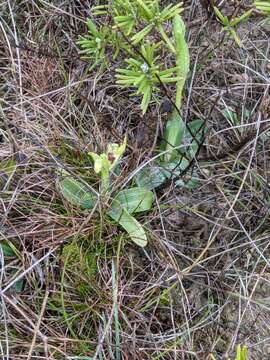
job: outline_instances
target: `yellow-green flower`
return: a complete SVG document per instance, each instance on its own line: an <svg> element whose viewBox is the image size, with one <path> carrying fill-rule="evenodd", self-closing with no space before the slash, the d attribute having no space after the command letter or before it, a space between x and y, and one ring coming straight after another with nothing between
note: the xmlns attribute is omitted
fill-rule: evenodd
<svg viewBox="0 0 270 360"><path fill-rule="evenodd" d="M118 145L120 144L112 143L107 145L107 147L106 152L99 155L95 153L91 152L89 152L89 154L93 160L94 162L94 170L97 174L103 171L111 171L115 167L122 156L126 148L126 136L123 143L123 144Z"/></svg>
<svg viewBox="0 0 270 360"><path fill-rule="evenodd" d="M107 158L107 155L105 154L98 155L94 153L90 152L89 153L89 154L92 158L94 162L94 171L98 174L104 169L109 169L109 162Z"/></svg>
<svg viewBox="0 0 270 360"><path fill-rule="evenodd" d="M126 148L127 139L125 138L123 144L119 144L113 143L107 145L106 152L99 155L95 153L91 152L88 153L94 162L94 170L97 174L101 173L101 187L103 191L107 191L109 187L110 183L110 171L112 171L117 164L124 152Z"/></svg>

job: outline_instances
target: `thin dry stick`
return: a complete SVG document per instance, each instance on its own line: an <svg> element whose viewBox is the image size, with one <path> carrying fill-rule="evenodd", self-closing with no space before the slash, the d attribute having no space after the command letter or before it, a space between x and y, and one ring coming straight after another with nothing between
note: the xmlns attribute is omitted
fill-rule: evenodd
<svg viewBox="0 0 270 360"><path fill-rule="evenodd" d="M42 318L44 314L46 307L49 294L49 290L46 290L46 292L43 301L40 313L38 320L34 329L34 332L32 341L31 345L27 358L27 360L31 360L32 354L36 341L37 334L39 330L41 324Z"/></svg>
<svg viewBox="0 0 270 360"><path fill-rule="evenodd" d="M2 294L3 300L7 301L12 307L14 307L17 312L27 321L30 326L28 329L29 330L34 333L35 325L32 321L18 305L6 295L4 294ZM39 331L41 330L37 330L37 335L41 337L42 339L46 337Z"/></svg>
<svg viewBox="0 0 270 360"><path fill-rule="evenodd" d="M228 349L232 349L236 346L235 345L237 338L237 334L241 326L245 315L251 302L252 298L255 293L257 287L261 278L259 275L255 283L248 299L245 307L237 324L236 331L235 329L235 334L232 339L230 345L229 343ZM262 270L261 269L260 275L264 273L267 268L268 265L266 264ZM268 245L268 243L266 247L267 249Z"/></svg>
<svg viewBox="0 0 270 360"><path fill-rule="evenodd" d="M21 63L20 52L19 48L16 48L17 62L18 69L19 83L20 98L22 102L23 93L22 84L22 78ZM9 0L8 2L8 6L10 14L12 25L14 32L13 36L16 44L18 43L18 39L16 27L15 21L11 5Z"/></svg>

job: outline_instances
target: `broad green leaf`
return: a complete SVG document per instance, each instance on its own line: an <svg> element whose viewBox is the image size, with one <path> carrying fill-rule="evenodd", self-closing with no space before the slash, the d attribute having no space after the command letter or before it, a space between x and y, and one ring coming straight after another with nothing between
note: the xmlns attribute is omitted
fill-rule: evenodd
<svg viewBox="0 0 270 360"><path fill-rule="evenodd" d="M167 179L172 179L176 177L177 176L181 175L181 171L182 172L188 167L189 163L189 161L185 158L180 156L179 154L179 159L177 159L173 161L168 163L164 162L165 163L160 163L160 166L163 172Z"/></svg>
<svg viewBox="0 0 270 360"><path fill-rule="evenodd" d="M11 288L15 289L16 292L19 293L23 291L24 285L24 279L20 279L18 280L13 284ZM17 274L18 270L19 269L13 268L8 269L10 270L10 274L14 275Z"/></svg>
<svg viewBox="0 0 270 360"><path fill-rule="evenodd" d="M189 189L193 189L197 188L200 184L199 179L192 177L191 179L187 181L183 181L182 179L175 181L175 186L177 187L181 187Z"/></svg>
<svg viewBox="0 0 270 360"><path fill-rule="evenodd" d="M165 140L164 143L165 150L168 151L164 156L165 163L174 160L179 154L180 150L179 148L182 143L182 141L184 134L185 125L181 117L178 112L174 110L166 124L166 127L164 137ZM178 147L178 150L173 150Z"/></svg>
<svg viewBox="0 0 270 360"><path fill-rule="evenodd" d="M118 209L119 207L123 207L131 214L134 212L141 212L150 210L152 206L154 197L152 192L147 189L137 187L133 188L127 189L121 191L117 194L113 200L111 205L111 209Z"/></svg>
<svg viewBox="0 0 270 360"><path fill-rule="evenodd" d="M164 169L157 163L149 165L148 165L143 168L135 177L135 181L138 187L144 188L150 190L151 190L158 187L164 183L166 179L167 179L165 174L164 173Z"/></svg>
<svg viewBox="0 0 270 360"><path fill-rule="evenodd" d="M6 241L1 241L0 244L0 246L2 249L4 257L11 258L17 258L17 255L13 249L13 245L11 243L11 245ZM23 283L24 283L23 279L19 279L21 280L16 281L12 287L13 288L14 288L16 292L22 292L23 288ZM13 274L17 272L17 269L13 268L9 268L10 274Z"/></svg>
<svg viewBox="0 0 270 360"><path fill-rule="evenodd" d="M192 139L192 134L191 136L190 132L194 135L200 134L199 133L199 131L203 131L204 126L204 121L199 119L197 119L188 123L188 127L187 132Z"/></svg>
<svg viewBox="0 0 270 360"><path fill-rule="evenodd" d="M189 181L185 181L181 178L181 174L182 174L184 170L186 170L189 165L189 161L185 158L183 158L178 160L173 161L175 162L166 163L162 163L159 165L163 167L163 174L167 177L165 178L174 180L176 177L175 186L177 187L181 187L189 189L194 189L198 187L200 183L199 179L195 177L192 176ZM187 175L190 175L190 172L188 171Z"/></svg>
<svg viewBox="0 0 270 360"><path fill-rule="evenodd" d="M185 145L190 146L188 147L187 148L188 154L191 160L196 154L198 149L201 142L202 142L205 131L204 121L199 119L198 119L189 123L185 133L184 140Z"/></svg>
<svg viewBox="0 0 270 360"><path fill-rule="evenodd" d="M87 188L87 186L73 178L69 173L64 170L60 170L60 174L58 180L58 187L66 200L73 204L81 207L85 209L92 209L95 205L97 200L97 196Z"/></svg>
<svg viewBox="0 0 270 360"><path fill-rule="evenodd" d="M151 190L160 186L168 179L173 179L181 174L181 172L185 170L189 166L189 161L185 158L179 155L179 159L168 163L166 162L157 162L151 165L144 167L135 177L135 181L138 186L146 189Z"/></svg>
<svg viewBox="0 0 270 360"><path fill-rule="evenodd" d="M142 226L135 218L131 216L125 208L118 207L120 208L114 208L108 211L107 214L127 231L132 241L138 245L138 246L143 247L147 245L147 239L146 234Z"/></svg>
<svg viewBox="0 0 270 360"><path fill-rule="evenodd" d="M182 103L182 95L187 76L189 72L190 62L190 58L188 45L185 39L185 24L180 15L176 15L173 20L173 34L175 43L176 59L176 64L177 68L176 77L181 79L177 81L176 88L176 95L175 104L178 110L180 111Z"/></svg>

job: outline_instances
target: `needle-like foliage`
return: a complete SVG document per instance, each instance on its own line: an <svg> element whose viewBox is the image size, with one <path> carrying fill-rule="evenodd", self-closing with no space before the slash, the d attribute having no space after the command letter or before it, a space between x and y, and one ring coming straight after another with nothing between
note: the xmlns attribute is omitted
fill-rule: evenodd
<svg viewBox="0 0 270 360"><path fill-rule="evenodd" d="M141 53L143 56L143 58L139 60L135 58L126 59L126 63L128 64L127 68L123 68L117 69L117 73L116 77L117 79L116 83L123 86L128 87L133 87L137 88L136 95L144 95L141 103L141 107L143 114L146 112L152 97L153 92L157 89L156 85L160 83L160 81L165 84L168 83L173 83L179 80L176 76L177 67L161 70L158 64L158 56L155 56L155 52L157 45L152 45L149 43L146 44L141 46Z"/></svg>
<svg viewBox="0 0 270 360"><path fill-rule="evenodd" d="M179 64L175 67L168 68L164 62L156 53L163 49L176 57L177 50L174 43L170 38L170 34L165 30L170 22L183 11L182 3L174 4L170 4L164 7L159 0L117 0L110 3L95 6L92 10L94 16L106 16L109 12L112 16L112 23L98 27L90 18L87 22L88 34L79 38L78 44L82 49L81 53L92 61L91 71L99 64L102 70L108 66L108 62L109 54L113 54L112 58L115 59L120 52L123 56L119 59L124 59L122 63L116 70L117 84L126 87L136 88L132 95L142 96L141 107L143 114L145 114L151 101L155 94L158 93L160 82L164 84L174 83L182 80L177 76L177 70L179 74ZM157 39L153 41L153 36Z"/></svg>

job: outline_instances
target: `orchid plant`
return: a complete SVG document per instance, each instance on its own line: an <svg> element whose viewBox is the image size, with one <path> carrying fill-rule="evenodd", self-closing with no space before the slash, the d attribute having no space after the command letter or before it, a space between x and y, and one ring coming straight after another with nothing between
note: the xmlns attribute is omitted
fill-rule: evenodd
<svg viewBox="0 0 270 360"><path fill-rule="evenodd" d="M126 230L132 240L138 245L142 247L146 246L147 242L147 237L142 225L131 215L135 213L147 211L151 209L154 197L152 192L147 189L139 187L134 187L122 190L116 193L111 187L111 180L115 168L119 163L126 149L126 137L124 142L119 145L114 143L108 145L106 151L100 155L90 151L88 156L92 159L95 173L100 175L101 180L100 185L100 189L94 191L90 189L84 184L72 176L67 172L63 170L59 170L58 183L58 187L64 197L70 202L85 209L95 209L100 196L108 203L106 214Z"/></svg>

